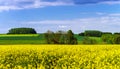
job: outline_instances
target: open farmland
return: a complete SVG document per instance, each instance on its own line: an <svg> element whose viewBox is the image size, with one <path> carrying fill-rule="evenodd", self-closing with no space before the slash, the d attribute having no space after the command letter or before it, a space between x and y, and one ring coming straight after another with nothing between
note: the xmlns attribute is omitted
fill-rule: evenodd
<svg viewBox="0 0 120 69"><path fill-rule="evenodd" d="M44 44L45 42L44 35L42 34L16 34L12 35L14 34L9 35L3 34L4 35L0 35L0 44L4 45L5 44L9 45L10 44Z"/></svg>
<svg viewBox="0 0 120 69"><path fill-rule="evenodd" d="M118 45L0 45L0 69L120 69L120 46Z"/></svg>
<svg viewBox="0 0 120 69"><path fill-rule="evenodd" d="M20 45L25 44L47 44L45 39L44 34L8 34L10 35L4 34L0 34L0 45L17 45L15 44L19 45L22 44ZM82 36L80 36L76 34L74 36L77 38L78 42L78 44L82 44L82 41L84 37Z"/></svg>

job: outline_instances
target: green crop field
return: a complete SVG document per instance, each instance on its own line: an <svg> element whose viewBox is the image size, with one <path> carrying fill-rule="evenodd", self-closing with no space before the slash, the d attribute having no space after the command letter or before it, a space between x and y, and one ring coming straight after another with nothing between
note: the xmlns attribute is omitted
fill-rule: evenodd
<svg viewBox="0 0 120 69"><path fill-rule="evenodd" d="M14 44L19 44L17 45L22 44L47 44L45 39L44 34L8 34L10 35L4 34L0 34L0 45L7 45L11 44L9 45ZM96 42L96 44L104 44L104 43L101 38L102 37L89 37L90 39L94 39ZM77 34L76 34L73 36L77 38L78 45L79 44L83 44L83 42L84 36L80 36Z"/></svg>
<svg viewBox="0 0 120 69"><path fill-rule="evenodd" d="M2 34L4 35L0 35L0 44L45 44L45 42L44 35L42 34L20 34L22 35L18 34L12 35L8 35Z"/></svg>
<svg viewBox="0 0 120 69"><path fill-rule="evenodd" d="M0 45L0 69L120 69L120 46L118 45Z"/></svg>
<svg viewBox="0 0 120 69"><path fill-rule="evenodd" d="M84 36L80 36L76 34L74 36L77 38L78 42L78 44L82 44L82 39L83 41Z"/></svg>
<svg viewBox="0 0 120 69"><path fill-rule="evenodd" d="M44 39L44 34L8 34L10 35L5 34L1 34L0 37L0 45L4 45L8 44L6 45L13 44L46 44L45 37ZM75 36L77 39L79 44L81 44L83 39L83 36L78 36L80 35L75 34Z"/></svg>
<svg viewBox="0 0 120 69"><path fill-rule="evenodd" d="M12 37L17 36L38 36L40 34L8 34L10 35L4 34L0 34L0 37L8 37L12 36L10 37L14 36Z"/></svg>
<svg viewBox="0 0 120 69"><path fill-rule="evenodd" d="M88 38L95 39L96 40L98 44L103 44L103 42L101 38L102 37L90 37Z"/></svg>

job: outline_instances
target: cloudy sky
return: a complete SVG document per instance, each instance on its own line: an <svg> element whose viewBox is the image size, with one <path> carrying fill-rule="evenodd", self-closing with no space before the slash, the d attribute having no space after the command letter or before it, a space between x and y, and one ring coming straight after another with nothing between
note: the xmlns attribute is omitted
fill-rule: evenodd
<svg viewBox="0 0 120 69"><path fill-rule="evenodd" d="M24 27L28 27L35 28L35 29L38 33L42 33L47 31L48 30L54 31L61 30L65 30L65 31L70 29L73 30L74 33L79 33L89 29L90 30L99 30L105 32L120 32L120 0L0 0L0 33L7 33L9 29L13 28Z"/></svg>

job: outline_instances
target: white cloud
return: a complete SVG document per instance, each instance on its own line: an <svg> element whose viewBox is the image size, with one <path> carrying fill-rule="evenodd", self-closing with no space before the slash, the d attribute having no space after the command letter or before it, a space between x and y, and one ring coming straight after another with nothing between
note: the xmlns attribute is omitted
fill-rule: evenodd
<svg viewBox="0 0 120 69"><path fill-rule="evenodd" d="M94 14L101 15L105 15L106 13L101 12L97 12Z"/></svg>
<svg viewBox="0 0 120 69"><path fill-rule="evenodd" d="M0 11L2 11L15 10L22 9L35 8L39 8L49 6L57 6L70 5L77 5L92 4L98 4L96 3L101 4L111 4L109 5L114 4L120 4L120 1L109 1L111 0L105 1L99 1L95 0L95 2L92 0L90 2L90 0L87 2L88 1L78 0L78 3L76 4L76 0L75 1L73 0L58 0L51 2L48 0L49 1L39 0L0 0Z"/></svg>
<svg viewBox="0 0 120 69"><path fill-rule="evenodd" d="M73 5L73 3L69 2L69 3L62 1L48 2L49 1L44 2L46 1L36 0L0 0L0 11L4 11L15 10L21 9L34 8L39 8L47 6L53 6L66 5Z"/></svg>
<svg viewBox="0 0 120 69"><path fill-rule="evenodd" d="M0 12L4 10L5 11L14 10L23 9L16 6L0 6Z"/></svg>
<svg viewBox="0 0 120 69"><path fill-rule="evenodd" d="M74 21L71 22L71 20L45 20L41 21L32 21L26 22L22 22L22 24L68 24L73 22Z"/></svg>
<svg viewBox="0 0 120 69"><path fill-rule="evenodd" d="M31 25L29 24L33 25L37 25L41 26L41 25L45 28L43 29L48 29L48 30L50 29L54 31L56 31L60 29L65 30L63 29L67 30L71 29L75 32L78 33L82 31L90 29L91 30L97 30L106 31L110 31L114 32L118 31L119 28L120 30L120 15L118 15L119 13L115 14L109 14L105 16L96 17L90 18L81 18L69 20L47 20L39 21L35 21L21 22L24 24ZM116 15L118 16L115 16Z"/></svg>
<svg viewBox="0 0 120 69"><path fill-rule="evenodd" d="M109 14L109 16L120 16L120 13L112 13L114 14Z"/></svg>
<svg viewBox="0 0 120 69"><path fill-rule="evenodd" d="M62 28L66 28L68 27L64 25L60 25L57 27Z"/></svg>
<svg viewBox="0 0 120 69"><path fill-rule="evenodd" d="M120 1L106 1L104 2L100 2L100 4L110 4L108 5L120 4Z"/></svg>

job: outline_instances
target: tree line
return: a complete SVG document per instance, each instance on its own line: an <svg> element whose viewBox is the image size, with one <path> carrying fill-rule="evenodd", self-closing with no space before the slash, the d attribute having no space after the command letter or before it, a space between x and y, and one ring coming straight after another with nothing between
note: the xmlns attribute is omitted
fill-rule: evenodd
<svg viewBox="0 0 120 69"><path fill-rule="evenodd" d="M89 39L88 37L100 37L103 41L104 42L107 44L120 44L120 33L118 32L114 33L108 32L103 32L96 30L86 30L85 32L79 33L79 36L84 36L85 38L84 39L84 43L89 44L93 44L97 42L93 39Z"/></svg>
<svg viewBox="0 0 120 69"><path fill-rule="evenodd" d="M36 29L30 28L12 28L12 30L11 28L7 34L36 34L38 33L34 30Z"/></svg>
<svg viewBox="0 0 120 69"><path fill-rule="evenodd" d="M120 32L114 32L116 33L108 32L102 32L98 30L86 30L83 32L79 33L79 36L85 36L96 37L100 37L105 34L116 35L120 35Z"/></svg>
<svg viewBox="0 0 120 69"><path fill-rule="evenodd" d="M104 43L109 44L120 44L120 33L118 32L112 34L111 32L102 32L98 30L85 30L85 31L78 34L79 36L83 36L84 37L82 41L83 44L97 44L97 41L94 39L89 38L91 37L100 37ZM44 33L44 36L47 44L78 44L78 40L76 39L79 39L75 37L73 32L71 31L73 30L63 31L59 31L55 32L51 31L48 30L48 31ZM32 28L12 28L12 30L11 28L7 34L37 34L36 30Z"/></svg>

